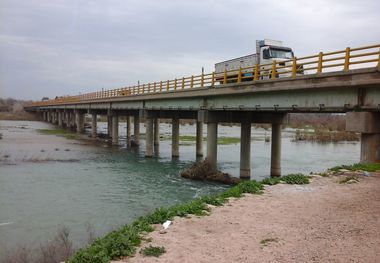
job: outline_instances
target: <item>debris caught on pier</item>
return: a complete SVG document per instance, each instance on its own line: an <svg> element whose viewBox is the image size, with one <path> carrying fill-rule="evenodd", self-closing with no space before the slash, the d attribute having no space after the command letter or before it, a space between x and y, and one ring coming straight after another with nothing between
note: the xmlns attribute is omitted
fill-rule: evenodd
<svg viewBox="0 0 380 263"><path fill-rule="evenodd" d="M233 177L229 174L228 173L224 173L212 167L208 161L206 158L206 160L192 164L189 168L184 169L181 173L181 177L194 180L208 181L219 182L224 184L228 184L233 185L239 183L241 180L238 178Z"/></svg>

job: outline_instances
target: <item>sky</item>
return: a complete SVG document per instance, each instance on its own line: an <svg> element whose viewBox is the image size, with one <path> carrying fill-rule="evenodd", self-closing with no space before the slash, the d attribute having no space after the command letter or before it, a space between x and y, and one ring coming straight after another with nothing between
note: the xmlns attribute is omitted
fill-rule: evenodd
<svg viewBox="0 0 380 263"><path fill-rule="evenodd" d="M178 0L0 0L0 97L38 100L46 96L52 98L63 95L75 95L105 89L124 87L144 83L200 74L203 66L206 72L212 72L216 63L224 60L255 53L255 40L267 38L281 40L295 52L299 57L318 53L320 51L331 51L380 43L380 0L267 0L263 1L249 0L204 0L200 1Z"/></svg>

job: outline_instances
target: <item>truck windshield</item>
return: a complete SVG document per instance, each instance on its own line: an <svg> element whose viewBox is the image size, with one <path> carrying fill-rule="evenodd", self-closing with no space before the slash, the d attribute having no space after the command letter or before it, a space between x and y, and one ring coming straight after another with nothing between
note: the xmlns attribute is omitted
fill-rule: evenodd
<svg viewBox="0 0 380 263"><path fill-rule="evenodd" d="M286 50L270 48L270 56L271 58L275 58L292 59L293 57L293 52L290 50Z"/></svg>

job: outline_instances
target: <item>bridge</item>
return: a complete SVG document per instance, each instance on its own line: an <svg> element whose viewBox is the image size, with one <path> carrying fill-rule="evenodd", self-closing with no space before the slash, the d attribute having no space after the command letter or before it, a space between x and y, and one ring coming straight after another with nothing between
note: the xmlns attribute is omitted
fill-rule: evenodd
<svg viewBox="0 0 380 263"><path fill-rule="evenodd" d="M91 133L93 137L97 137L97 115L107 115L108 126L107 130L113 144L118 144L119 116L125 116L127 127L127 142L138 146L140 134L139 125L141 119L145 120L146 128L146 157L152 157L154 146L159 144L159 118L172 118L172 157L179 157L179 119L196 119L196 156L203 156L203 124L207 124L207 159L215 168L217 164L217 145L218 123L240 123L241 129L240 162L240 178L249 178L251 174L250 168L251 154L251 123L268 123L272 125L271 156L270 176L281 176L281 126L284 122L287 113L297 112L302 113L346 113L346 130L361 133L361 162L380 162L380 44L356 48L348 48L339 51L320 53L315 55L267 64L263 64L245 68L239 68L219 73L215 72L134 86L94 92L75 96L59 96L51 100L34 102L25 106L25 110L39 114L46 121L64 127L75 129L79 132L84 132L85 114L92 114ZM133 138L132 135L132 116L133 118Z"/></svg>

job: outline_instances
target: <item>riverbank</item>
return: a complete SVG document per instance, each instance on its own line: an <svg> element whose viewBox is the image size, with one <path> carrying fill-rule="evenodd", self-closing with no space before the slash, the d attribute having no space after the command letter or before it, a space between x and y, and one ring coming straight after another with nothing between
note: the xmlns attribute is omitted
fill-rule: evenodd
<svg viewBox="0 0 380 263"><path fill-rule="evenodd" d="M368 177L346 170L341 170L339 176L324 177L320 176L313 177L310 184L302 185L290 185L282 184L266 187L263 195L246 195L242 198L230 200L227 205L212 208L209 216L204 217L192 216L188 218L176 218L171 226L165 232L155 231L149 234L145 239L152 242L144 242L141 247L151 246L164 247L166 252L158 258L144 256L137 252L135 257L116 262L272 262L377 262L380 256L380 231L379 227L380 213L380 173L373 173ZM356 179L352 181L346 180L351 177Z"/></svg>

